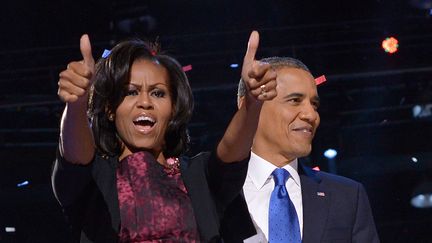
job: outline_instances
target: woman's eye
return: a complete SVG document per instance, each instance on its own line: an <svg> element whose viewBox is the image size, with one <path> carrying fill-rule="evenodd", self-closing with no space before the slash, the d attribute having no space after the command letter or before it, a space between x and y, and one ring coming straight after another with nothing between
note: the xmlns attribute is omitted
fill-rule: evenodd
<svg viewBox="0 0 432 243"><path fill-rule="evenodd" d="M138 95L138 91L136 90L128 90L126 94L126 96L134 96Z"/></svg>
<svg viewBox="0 0 432 243"><path fill-rule="evenodd" d="M161 90L156 90L152 91L151 95L156 97L161 98L165 96L165 91Z"/></svg>

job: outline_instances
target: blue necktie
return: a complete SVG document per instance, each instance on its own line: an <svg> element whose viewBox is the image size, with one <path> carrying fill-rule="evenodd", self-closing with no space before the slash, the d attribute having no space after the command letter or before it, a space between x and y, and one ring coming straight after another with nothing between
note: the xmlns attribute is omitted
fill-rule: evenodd
<svg viewBox="0 0 432 243"><path fill-rule="evenodd" d="M282 168L278 168L273 171L272 175L275 182L275 187L271 195L269 210L269 243L301 243L301 237L299 223L296 211L294 206L292 202L289 197L285 184L290 175L288 171Z"/></svg>

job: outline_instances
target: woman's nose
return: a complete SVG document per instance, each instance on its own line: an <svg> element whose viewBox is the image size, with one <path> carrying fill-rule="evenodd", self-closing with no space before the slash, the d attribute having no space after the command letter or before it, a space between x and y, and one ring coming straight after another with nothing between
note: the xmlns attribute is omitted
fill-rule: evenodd
<svg viewBox="0 0 432 243"><path fill-rule="evenodd" d="M150 95L146 93L141 93L138 98L138 100L137 104L139 108L148 109L152 109L153 107L152 101Z"/></svg>

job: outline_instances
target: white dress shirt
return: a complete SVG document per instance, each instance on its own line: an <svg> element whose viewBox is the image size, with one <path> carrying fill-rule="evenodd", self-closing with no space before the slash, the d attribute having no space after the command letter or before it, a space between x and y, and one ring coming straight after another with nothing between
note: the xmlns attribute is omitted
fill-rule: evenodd
<svg viewBox="0 0 432 243"><path fill-rule="evenodd" d="M275 185L273 178L272 173L277 167L252 152L251 153L247 174L247 176L243 188L244 195L248 206L249 211L258 234L245 240L244 242L268 242L268 236L269 228L268 215L270 198ZM303 225L303 218L302 199L300 179L297 171L298 167L298 161L295 159L283 167L285 169L291 174L286 183L286 186L289 196L295 207L297 213L300 226L300 232L302 237Z"/></svg>

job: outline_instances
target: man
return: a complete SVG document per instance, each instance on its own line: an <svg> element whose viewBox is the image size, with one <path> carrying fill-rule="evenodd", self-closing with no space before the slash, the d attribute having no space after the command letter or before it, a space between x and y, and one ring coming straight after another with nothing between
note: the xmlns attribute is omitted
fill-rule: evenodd
<svg viewBox="0 0 432 243"><path fill-rule="evenodd" d="M374 243L379 241L366 192L361 184L347 178L323 172L315 171L298 163L298 158L307 156L311 151L311 143L320 122L320 117L318 112L319 102L315 80L306 66L298 60L291 58L284 58L274 57L261 60L261 62L269 63L276 72L277 95L274 99L263 102L258 125L252 148L246 180L243 187L243 194L239 195L226 211L221 229L225 242L289 242L280 236L281 231L294 229L294 233L286 233L289 237L298 234L296 242L310 243L327 242L332 243L341 242ZM275 188L276 177L275 172L277 168L282 168L287 177L283 190L288 191L291 208L292 226L277 229L279 223L274 221L282 220L287 217L273 211L274 200L272 195ZM239 90L239 106L243 101L246 87L240 81ZM265 95L266 87L261 85L261 92ZM242 79L248 79L247 73L242 73Z"/></svg>

